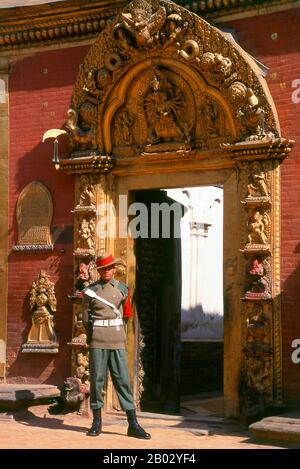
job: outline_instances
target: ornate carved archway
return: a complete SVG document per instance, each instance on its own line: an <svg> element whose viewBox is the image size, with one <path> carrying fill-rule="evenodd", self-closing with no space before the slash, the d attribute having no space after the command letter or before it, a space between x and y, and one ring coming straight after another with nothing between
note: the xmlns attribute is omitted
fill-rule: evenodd
<svg viewBox="0 0 300 469"><path fill-rule="evenodd" d="M131 240L117 239L94 229L97 224L105 225L107 219L112 234L116 226L116 219L102 207L112 200L118 212L117 195L135 187L131 177L152 181L157 174L199 174L211 180L211 174L219 174L220 180L226 180L236 230L235 245L225 259L224 268L225 292L225 380L224 385L226 414L251 413L254 409L282 402L279 235L280 211L280 195L279 164L292 148L292 142L282 138L274 105L258 66L235 42L194 14L168 0L134 0L99 36L84 60L74 87L67 123L72 149L71 156L61 162L61 169L77 174L75 218L75 276L80 279L79 270L85 269L86 282L93 280L88 272L95 254L108 249L125 258L130 269L126 278L134 289L135 279ZM133 348L133 337L128 347Z"/></svg>

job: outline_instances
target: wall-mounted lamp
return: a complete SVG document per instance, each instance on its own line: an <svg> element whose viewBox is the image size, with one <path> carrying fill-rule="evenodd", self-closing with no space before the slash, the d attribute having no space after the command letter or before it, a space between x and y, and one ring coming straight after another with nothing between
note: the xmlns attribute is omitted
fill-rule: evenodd
<svg viewBox="0 0 300 469"><path fill-rule="evenodd" d="M50 138L54 138L54 150L53 157L52 161L55 166L55 167L58 171L60 164L59 165L58 145L58 137L61 135L67 134L68 133L64 130L60 129L50 129L44 133L42 140L44 144L44 141Z"/></svg>

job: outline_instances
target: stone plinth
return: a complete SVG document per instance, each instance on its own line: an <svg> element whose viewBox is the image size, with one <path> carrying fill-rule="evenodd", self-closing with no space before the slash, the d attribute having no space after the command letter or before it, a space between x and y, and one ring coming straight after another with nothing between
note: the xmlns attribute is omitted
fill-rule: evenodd
<svg viewBox="0 0 300 469"><path fill-rule="evenodd" d="M249 426L249 428L254 435L259 438L275 440L294 442L300 442L300 418L273 417L267 417L258 422L256 422Z"/></svg>
<svg viewBox="0 0 300 469"><path fill-rule="evenodd" d="M0 410L4 410L13 409L20 407L24 407L37 404L46 403L52 399L60 396L60 390L56 386L52 385L38 384L40 385L26 384L0 384Z"/></svg>

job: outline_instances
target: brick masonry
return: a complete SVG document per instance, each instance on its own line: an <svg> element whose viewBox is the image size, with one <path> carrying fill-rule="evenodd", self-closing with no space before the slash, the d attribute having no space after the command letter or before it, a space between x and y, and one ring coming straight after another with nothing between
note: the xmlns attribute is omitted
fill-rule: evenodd
<svg viewBox="0 0 300 469"><path fill-rule="evenodd" d="M51 128L61 128L64 123L79 65L87 51L87 47L75 47L68 50L61 50L38 53L15 64L10 76L9 84L10 98L10 144L9 223L10 227L9 246L9 276L8 319L7 382L62 384L63 380L70 372L70 351L66 343L71 338L72 306L67 296L73 289L73 247L72 242L73 216L70 212L74 206L74 176L58 173L51 162L53 151L53 141L48 141L43 144L41 140L45 131ZM52 194L54 209L54 215L52 225L54 238L60 233L53 252L37 253L17 253L12 251L13 245L17 243L16 206L18 197L23 188L33 180L38 180L45 184ZM55 320L55 328L59 337L60 349L58 355L33 354L22 354L20 347L27 339L31 321L31 315L29 307L29 291L41 268L45 270L56 284L55 288L58 304ZM68 150L63 143L59 150L61 156Z"/></svg>

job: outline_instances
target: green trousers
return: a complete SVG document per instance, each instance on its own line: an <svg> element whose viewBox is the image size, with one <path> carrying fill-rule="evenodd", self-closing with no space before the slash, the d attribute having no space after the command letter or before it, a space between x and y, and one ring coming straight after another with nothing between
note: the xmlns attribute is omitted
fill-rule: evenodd
<svg viewBox="0 0 300 469"><path fill-rule="evenodd" d="M128 368L125 350L121 349L114 350L91 348L89 352L90 384L90 405L92 409L98 409L102 408L104 404L102 392L106 377L107 369L109 369L113 383L119 399L121 407L124 411L135 409L135 406L129 382Z"/></svg>

